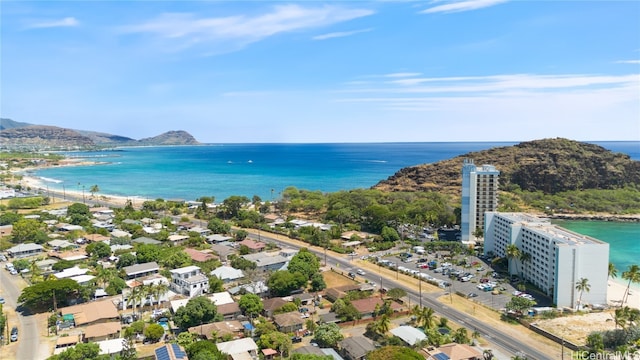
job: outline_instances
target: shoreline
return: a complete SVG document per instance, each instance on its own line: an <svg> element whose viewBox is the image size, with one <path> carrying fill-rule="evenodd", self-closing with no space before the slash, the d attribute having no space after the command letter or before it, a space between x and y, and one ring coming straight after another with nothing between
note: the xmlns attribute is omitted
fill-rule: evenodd
<svg viewBox="0 0 640 360"><path fill-rule="evenodd" d="M56 165L51 165L35 166L18 170L13 170L12 172L21 175L23 180L28 186L64 197L64 193L71 194L77 197L79 195L82 199L82 191L72 190L61 191L57 189L48 191L43 178L31 174L31 172L41 169L52 167L85 166L94 166L108 164L111 162L95 161L91 161L81 158L70 158L66 157ZM537 216L554 220L573 220L596 221L619 222L640 222L640 214L628 214L622 215L605 213L589 214L557 213L551 215L533 212ZM146 201L146 197L134 195L117 195L105 193L99 195L100 199L107 202L111 202L120 206L124 206L129 199Z"/></svg>
<svg viewBox="0 0 640 360"><path fill-rule="evenodd" d="M626 284L622 284L614 279L609 279L608 281L607 302L609 306L614 307L619 307L621 303L621 300L627 288ZM640 287L635 287L633 283L630 288L631 295L629 295L625 306L632 308L640 309Z"/></svg>

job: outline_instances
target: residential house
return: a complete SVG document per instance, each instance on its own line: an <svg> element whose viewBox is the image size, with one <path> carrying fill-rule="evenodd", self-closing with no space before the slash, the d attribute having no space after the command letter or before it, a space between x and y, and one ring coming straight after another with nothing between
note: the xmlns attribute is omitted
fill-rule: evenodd
<svg viewBox="0 0 640 360"><path fill-rule="evenodd" d="M247 359L247 355L252 359L258 359L258 347L254 340L250 337L244 338L216 344L219 351L230 356L235 360L243 359Z"/></svg>
<svg viewBox="0 0 640 360"><path fill-rule="evenodd" d="M237 253L236 252L236 250L228 246L217 244L212 244L211 246L211 250L216 254L217 254L220 259L221 262L226 263L229 255Z"/></svg>
<svg viewBox="0 0 640 360"><path fill-rule="evenodd" d="M184 251L194 262L205 262L207 261L216 259L217 258L213 254L197 250L190 248L185 248Z"/></svg>
<svg viewBox="0 0 640 360"><path fill-rule="evenodd" d="M369 339L363 336L354 336L346 338L338 343L341 355L348 360L363 360L367 354L371 351L375 350L374 343Z"/></svg>
<svg viewBox="0 0 640 360"><path fill-rule="evenodd" d="M206 228L198 227L200 226L196 226L189 229L189 232L195 232L202 236L206 236L211 233L211 230Z"/></svg>
<svg viewBox="0 0 640 360"><path fill-rule="evenodd" d="M479 360L483 359L483 354L474 348L466 344L449 343L449 344L443 345L437 348L433 347L422 349L427 354L426 359L431 360Z"/></svg>
<svg viewBox="0 0 640 360"><path fill-rule="evenodd" d="M217 310L218 314L221 314L225 320L232 320L237 319L240 315L241 317L242 313L238 303L234 302L230 303L224 304L217 306Z"/></svg>
<svg viewBox="0 0 640 360"><path fill-rule="evenodd" d="M311 305L314 299L314 297L312 294L308 293L300 293L302 294L297 294L291 295L291 298L294 299L299 299L302 306L303 305Z"/></svg>
<svg viewBox="0 0 640 360"><path fill-rule="evenodd" d="M61 279L75 277L75 276L84 275L88 273L89 269L84 268L80 268L77 266L73 266L75 267L68 268L61 271L53 274L57 279Z"/></svg>
<svg viewBox="0 0 640 360"><path fill-rule="evenodd" d="M398 327L397 327L390 330L391 333L399 338L407 344L413 346L427 338L426 334L422 331L412 326L403 325Z"/></svg>
<svg viewBox="0 0 640 360"><path fill-rule="evenodd" d="M302 329L304 324L305 320L302 316L298 311L294 311L286 313L273 315L274 322L280 332L287 333L294 332Z"/></svg>
<svg viewBox="0 0 640 360"><path fill-rule="evenodd" d="M150 238L146 237L139 237L137 238L132 240L132 243L146 244L153 245L159 245L163 242Z"/></svg>
<svg viewBox="0 0 640 360"><path fill-rule="evenodd" d="M60 336L56 341L54 349L54 356L62 352L67 350L68 348L73 347L77 344L81 342L82 334L78 334L77 336L73 335L67 336Z"/></svg>
<svg viewBox="0 0 640 360"><path fill-rule="evenodd" d="M263 355L263 359L266 360L273 360L279 354L278 351L275 350L270 348L266 348L261 350Z"/></svg>
<svg viewBox="0 0 640 360"><path fill-rule="evenodd" d="M171 288L176 293L188 296L190 298L206 293L209 289L209 280L207 276L201 272L200 268L196 266L188 266L182 268L171 270L170 271L172 277Z"/></svg>
<svg viewBox="0 0 640 360"><path fill-rule="evenodd" d="M245 259L256 263L258 270L267 271L275 271L279 270L287 264L287 259L282 256L277 252L262 252L253 254L243 255Z"/></svg>
<svg viewBox="0 0 640 360"><path fill-rule="evenodd" d="M238 243L240 247L241 246L246 246L249 250L250 253L257 253L262 251L266 248L266 244L260 241L256 241L251 239L246 239Z"/></svg>
<svg viewBox="0 0 640 360"><path fill-rule="evenodd" d="M4 225L0 226L0 238L7 236L9 236L12 234L13 226L14 225Z"/></svg>
<svg viewBox="0 0 640 360"><path fill-rule="evenodd" d="M85 239L90 242L106 241L110 240L110 237L99 234L88 234L84 236L84 240Z"/></svg>
<svg viewBox="0 0 640 360"><path fill-rule="evenodd" d="M383 300L377 297L372 297L374 298L369 298L354 300L351 301L351 303L354 307L360 314L363 319L373 317L376 307L382 308L384 304ZM401 311L403 306L391 300L390 306L394 312Z"/></svg>
<svg viewBox="0 0 640 360"><path fill-rule="evenodd" d="M329 300L333 302L337 300L337 299L341 299L345 297L349 291L355 291L361 288L356 284L349 284L345 285L331 288L325 289L325 297Z"/></svg>
<svg viewBox="0 0 640 360"><path fill-rule="evenodd" d="M244 337L244 328L240 321L233 320L229 321L224 321L200 325L189 328L187 332L196 334L202 338L209 340L214 340L230 336L234 339L239 339Z"/></svg>
<svg viewBox="0 0 640 360"><path fill-rule="evenodd" d="M111 231L111 237L114 238L130 238L133 236L129 232L118 229L115 229Z"/></svg>
<svg viewBox="0 0 640 360"><path fill-rule="evenodd" d="M271 298L263 300L263 315L269 318L273 316L274 311L279 309L286 304L290 302L279 297L274 297L276 298Z"/></svg>
<svg viewBox="0 0 640 360"><path fill-rule="evenodd" d="M145 277L150 275L159 274L159 265L155 262L148 262L141 264L136 264L129 266L123 268L123 269L128 280L132 279Z"/></svg>
<svg viewBox="0 0 640 360"><path fill-rule="evenodd" d="M170 285L170 282L163 276L158 274L154 274L141 278L132 279L126 281L127 287L122 290L122 302L123 310L129 306L133 307L133 303L129 299L130 295L134 292L136 287L143 286L152 286L161 284ZM159 304L168 301L171 293L168 290L164 293L160 294L158 293L148 294L145 299L140 299L140 301L136 303L136 306L149 306L155 303Z"/></svg>
<svg viewBox="0 0 640 360"><path fill-rule="evenodd" d="M58 262L58 260L52 259L46 259L39 261L35 262L35 264L43 273L47 273L54 272L52 268L54 264Z"/></svg>
<svg viewBox="0 0 640 360"><path fill-rule="evenodd" d="M84 274L86 275L81 275L70 277L69 279L76 281L80 286L87 286L91 284L94 278L95 280L95 276L91 275L88 275Z"/></svg>
<svg viewBox="0 0 640 360"><path fill-rule="evenodd" d="M220 234L213 234L206 236L207 243L208 242L214 244L223 242L227 242L233 240L233 237Z"/></svg>
<svg viewBox="0 0 640 360"><path fill-rule="evenodd" d="M110 355L112 359L115 359L117 355L121 354L124 349L125 341L121 338L115 338L113 339L105 340L96 342L100 349L99 355Z"/></svg>
<svg viewBox="0 0 640 360"><path fill-rule="evenodd" d="M244 277L244 274L242 270L236 269L230 266L222 266L217 268L210 272L210 275L215 276L222 280L225 283L229 283L240 279Z"/></svg>
<svg viewBox="0 0 640 360"><path fill-rule="evenodd" d="M65 248L78 248L79 246L66 240L59 240L55 239L57 240L52 240L47 242L48 245L54 250L58 251Z"/></svg>
<svg viewBox="0 0 640 360"><path fill-rule="evenodd" d="M120 338L120 333L122 329L120 321L116 321L114 322L99 323L88 326L84 329L84 342L94 342L116 338Z"/></svg>
<svg viewBox="0 0 640 360"><path fill-rule="evenodd" d="M292 257L296 255L299 251L300 250L288 248L285 248L280 250L279 254L286 259L288 260L286 261L290 261Z"/></svg>
<svg viewBox="0 0 640 360"><path fill-rule="evenodd" d="M180 345L176 344L166 344L154 350L155 360L188 360L188 357L185 351Z"/></svg>
<svg viewBox="0 0 640 360"><path fill-rule="evenodd" d="M376 235L365 232L357 231L346 231L341 234L341 239L346 241L365 240L375 237L375 236Z"/></svg>
<svg viewBox="0 0 640 360"><path fill-rule="evenodd" d="M101 301L97 301L66 307L59 310L62 316L72 316L76 326L91 325L99 323L103 323L110 322L115 320L119 321L120 317L117 309L111 300L103 300Z"/></svg>
<svg viewBox="0 0 640 360"><path fill-rule="evenodd" d="M255 294L261 297L265 297L269 295L269 289L265 282L261 281L257 281L249 284L245 284L228 289L228 292L233 295L237 295L244 291L247 293Z"/></svg>
<svg viewBox="0 0 640 360"><path fill-rule="evenodd" d="M169 241L175 246L181 245L189 239L189 236L185 235L175 234L171 235L169 235L168 240Z"/></svg>
<svg viewBox="0 0 640 360"><path fill-rule="evenodd" d="M315 346L307 345L295 349L291 352L293 353L309 355L312 355L325 356L325 355L319 347Z"/></svg>
<svg viewBox="0 0 640 360"><path fill-rule="evenodd" d="M32 256L37 255L42 253L44 248L41 245L33 243L26 243L24 244L20 244L13 247L7 250L8 255L15 258L20 258Z"/></svg>

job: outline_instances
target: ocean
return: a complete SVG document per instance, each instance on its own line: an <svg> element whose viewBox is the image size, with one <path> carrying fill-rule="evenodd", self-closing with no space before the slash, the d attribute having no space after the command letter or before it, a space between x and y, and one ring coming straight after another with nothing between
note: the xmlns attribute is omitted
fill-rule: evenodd
<svg viewBox="0 0 640 360"><path fill-rule="evenodd" d="M337 144L218 144L195 146L120 148L114 150L95 152L74 152L66 155L100 162L104 165L64 167L35 170L31 175L40 177L51 190L87 191L94 185L98 185L100 194L119 195L142 199L175 199L194 200L202 196L214 196L217 203L232 195L259 196L264 200L275 200L286 187L293 186L299 189L327 192L370 187L405 167L438 161L475 151L516 144L516 142L432 142L428 143L359 143ZM611 260L621 273L630 263L640 263L640 223L596 222L579 222L567 221L562 225L571 230L610 242ZM640 142L593 142L610 150L628 154L633 160L640 160Z"/></svg>

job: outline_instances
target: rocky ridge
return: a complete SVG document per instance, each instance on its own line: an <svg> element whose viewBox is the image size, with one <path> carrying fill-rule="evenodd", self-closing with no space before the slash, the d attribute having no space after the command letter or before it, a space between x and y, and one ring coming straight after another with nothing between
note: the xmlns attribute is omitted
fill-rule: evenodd
<svg viewBox="0 0 640 360"><path fill-rule="evenodd" d="M473 159L476 165L491 164L501 171L500 178L500 188L507 188L514 184L526 191L541 191L552 194L564 191L584 189L615 189L630 185L634 186L640 183L640 162L631 160L628 155L611 151L597 145L560 138L529 141L512 146L497 147L482 151L469 153L450 159L430 164L424 164L401 169L397 173L372 187L386 191L437 191L460 196L462 163L465 158Z"/></svg>

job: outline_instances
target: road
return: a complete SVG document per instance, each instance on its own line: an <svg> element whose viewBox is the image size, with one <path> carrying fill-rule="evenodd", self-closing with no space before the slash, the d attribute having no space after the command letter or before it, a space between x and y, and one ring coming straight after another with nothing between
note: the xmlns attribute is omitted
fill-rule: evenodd
<svg viewBox="0 0 640 360"><path fill-rule="evenodd" d="M18 326L19 332L18 347L16 357L17 360L30 360L37 359L39 355L40 339L38 326L35 315L30 313L27 309L18 307L17 300L21 292L16 283L17 275L11 275L5 270L4 267L0 270L0 282L5 300L7 305L16 310L18 314Z"/></svg>
<svg viewBox="0 0 640 360"><path fill-rule="evenodd" d="M520 342L512 336L502 332L480 321L452 308L448 307L437 300L436 295L430 294L422 294L421 299L423 306L427 306L433 308L437 313L446 317L453 321L466 327L477 331L492 344L504 350L512 355L519 354L526 354L528 359L536 359L543 360L552 358L538 349L524 343ZM395 287L400 288L406 291L411 301L417 305L420 301L420 294L414 290L406 287L390 278L385 277L385 288L391 283ZM327 252L326 255L328 263L333 264L339 264L339 267L346 270L354 266L347 257L343 257L335 256L332 252ZM274 242L280 246L287 247L300 248L301 247L275 238L271 234L263 232L260 236L260 240ZM380 279L380 275L367 273L362 277L372 282L377 283ZM325 255L324 251L314 249L310 247L308 248L322 259ZM250 237L257 239L258 236L251 234Z"/></svg>

